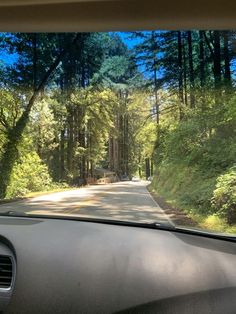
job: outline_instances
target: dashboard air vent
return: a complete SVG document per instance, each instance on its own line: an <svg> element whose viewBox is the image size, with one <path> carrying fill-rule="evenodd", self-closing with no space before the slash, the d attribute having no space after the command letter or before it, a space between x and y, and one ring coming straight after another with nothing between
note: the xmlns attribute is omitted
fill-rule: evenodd
<svg viewBox="0 0 236 314"><path fill-rule="evenodd" d="M13 276L13 269L12 260L10 257L6 256L0 255L0 288L6 289L11 287L12 280Z"/></svg>

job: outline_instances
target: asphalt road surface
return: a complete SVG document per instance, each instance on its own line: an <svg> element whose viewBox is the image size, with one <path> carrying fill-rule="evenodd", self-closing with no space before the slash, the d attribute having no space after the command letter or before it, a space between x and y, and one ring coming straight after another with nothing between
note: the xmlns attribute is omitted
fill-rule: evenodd
<svg viewBox="0 0 236 314"><path fill-rule="evenodd" d="M126 182L121 182L105 185L97 185L44 195L33 198L5 204L0 205L0 212L15 211L29 214L58 215L66 215L88 217L93 217L110 219L135 221L152 222L150 221L163 222L170 221L168 217L152 197L146 187L148 183L143 181L137 182L128 181Z"/></svg>

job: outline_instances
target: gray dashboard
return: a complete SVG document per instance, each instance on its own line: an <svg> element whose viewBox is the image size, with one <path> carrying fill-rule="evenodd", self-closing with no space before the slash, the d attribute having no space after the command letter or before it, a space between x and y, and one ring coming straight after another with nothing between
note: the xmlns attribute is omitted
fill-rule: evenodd
<svg viewBox="0 0 236 314"><path fill-rule="evenodd" d="M0 217L0 233L2 240L14 252L16 261L16 275L13 293L5 313L103 313L236 313L236 243L174 232L126 226L87 222L55 219L44 219Z"/></svg>

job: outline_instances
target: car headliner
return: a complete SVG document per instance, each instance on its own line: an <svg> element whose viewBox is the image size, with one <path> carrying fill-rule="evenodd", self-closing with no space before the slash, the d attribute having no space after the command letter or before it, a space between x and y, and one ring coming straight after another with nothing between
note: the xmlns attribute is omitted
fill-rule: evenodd
<svg viewBox="0 0 236 314"><path fill-rule="evenodd" d="M104 31L119 30L127 31L131 30L166 29L232 29L236 28L236 20L235 16L236 8L236 1L228 0L199 0L195 1L177 0L166 0L168 1L159 0L72 0L0 0L0 31L42 32L47 31Z"/></svg>

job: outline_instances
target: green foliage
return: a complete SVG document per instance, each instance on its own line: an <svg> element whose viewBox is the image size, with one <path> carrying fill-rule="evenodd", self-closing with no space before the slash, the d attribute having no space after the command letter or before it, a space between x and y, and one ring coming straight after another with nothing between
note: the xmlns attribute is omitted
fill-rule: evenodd
<svg viewBox="0 0 236 314"><path fill-rule="evenodd" d="M52 183L52 180L48 172L47 165L43 164L37 153L33 152L32 153L28 153L20 158L14 167L11 176L11 180L10 184L7 189L7 198L11 198L23 196L29 192L44 191L50 188Z"/></svg>
<svg viewBox="0 0 236 314"><path fill-rule="evenodd" d="M216 188L213 193L212 204L216 211L222 216L227 219L228 224L236 223L236 166L234 166L225 173L218 177L217 179Z"/></svg>
<svg viewBox="0 0 236 314"><path fill-rule="evenodd" d="M170 163L168 164L162 164L159 168L159 170L152 183L153 187L161 193L167 194L169 198L170 197L177 200L178 204L185 208L189 208L192 213L198 213L207 214L211 212L210 207L211 200L212 194L215 184L215 178L207 178L204 174L199 172L197 168L191 167L178 163L178 169L176 163Z"/></svg>
<svg viewBox="0 0 236 314"><path fill-rule="evenodd" d="M148 92L134 92L130 97L127 111L129 124L129 139L128 139L130 159L129 160L129 165L131 174L135 174L145 178L145 161L147 158L151 160L153 155L153 150L156 139L156 128L157 130L155 119L150 113L151 106L150 105L149 95Z"/></svg>
<svg viewBox="0 0 236 314"><path fill-rule="evenodd" d="M17 93L17 92L12 89L5 88L1 88L0 91L0 109L1 107L0 116L0 131L5 131L9 128L14 126L15 125L17 120L21 114L21 107L22 101Z"/></svg>
<svg viewBox="0 0 236 314"><path fill-rule="evenodd" d="M96 90L92 88L84 88L75 90L71 95L71 103L78 109L83 112L83 116L81 118L81 127L87 127L87 139L91 146L86 148L77 143L74 149L75 159L84 156L91 162L96 165L100 161L104 159L106 152L106 148L107 142L109 138L109 134L112 134L114 131L114 127L113 116L115 108L118 106L118 100L114 92L110 89Z"/></svg>
<svg viewBox="0 0 236 314"><path fill-rule="evenodd" d="M187 209L192 214L197 215L210 216L215 213L224 219L226 218L228 223L236 223L236 172L234 167L236 152L236 134L235 129L236 121L234 113L236 100L234 96L227 102L222 102L221 107L213 103L207 104L203 113L201 109L187 110L184 121L178 122L172 116L167 114L162 116L160 130L160 144L158 148L160 158L157 167L157 175L153 183L156 189L169 197L175 199L179 206Z"/></svg>

